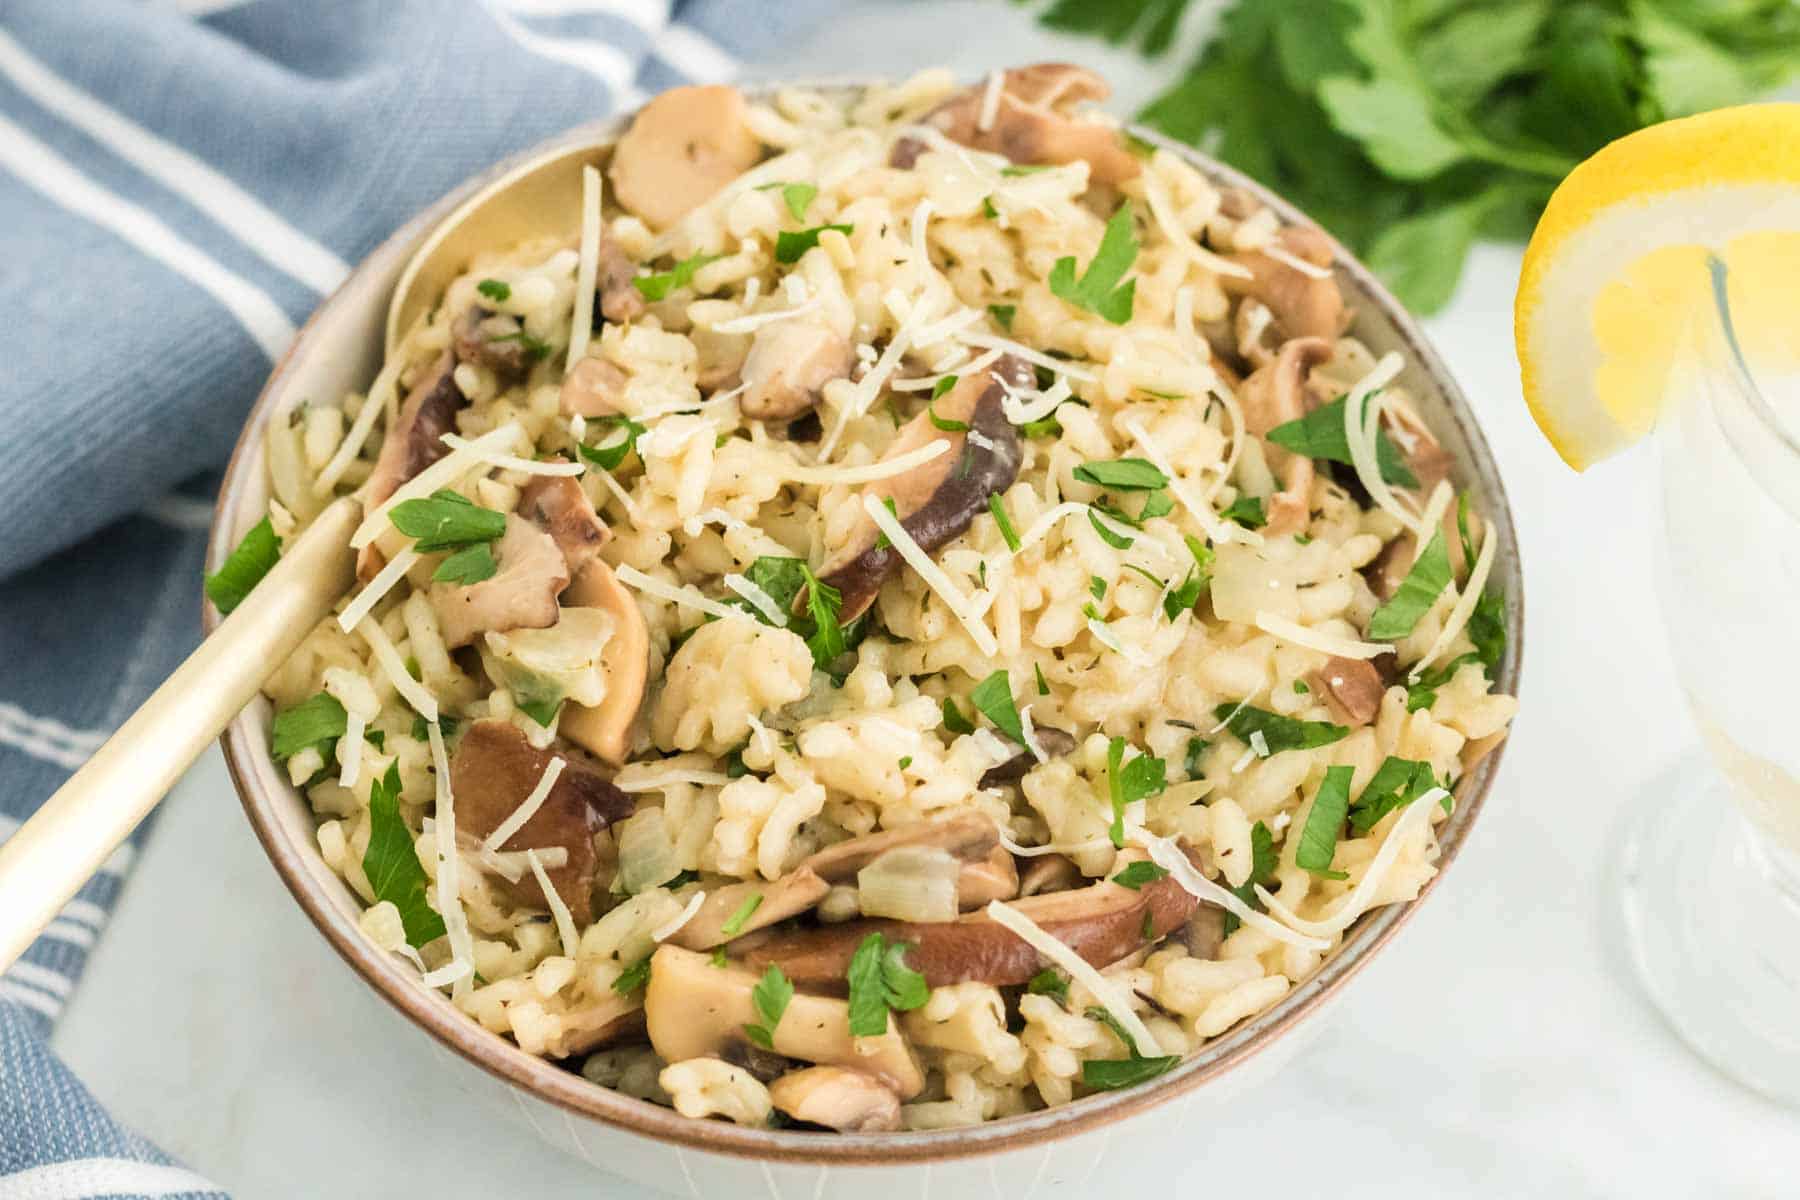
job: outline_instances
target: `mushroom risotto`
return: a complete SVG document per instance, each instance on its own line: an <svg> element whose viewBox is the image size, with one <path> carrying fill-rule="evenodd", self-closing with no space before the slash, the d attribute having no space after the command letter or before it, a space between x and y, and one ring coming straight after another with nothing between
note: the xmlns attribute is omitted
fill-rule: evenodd
<svg viewBox="0 0 1800 1200"><path fill-rule="evenodd" d="M366 904L361 929L482 1025L605 1086L700 1117L858 1131L961 1126L1141 1083L1274 1003L1327 959L1361 915L1419 895L1460 780L1504 735L1517 703L1489 689L1505 647L1502 601L1486 589L1498 538L1449 477L1452 462L1395 381L1404 364L1350 338L1329 241L1079 108L1107 91L1087 70L1040 64L957 90L942 71L852 93L681 88L655 98L585 176L579 238L492 247L402 337L365 394L320 399L269 429L270 511L208 585L224 607L335 494L360 497L359 585L272 678L273 754L312 804L322 856Z"/></svg>

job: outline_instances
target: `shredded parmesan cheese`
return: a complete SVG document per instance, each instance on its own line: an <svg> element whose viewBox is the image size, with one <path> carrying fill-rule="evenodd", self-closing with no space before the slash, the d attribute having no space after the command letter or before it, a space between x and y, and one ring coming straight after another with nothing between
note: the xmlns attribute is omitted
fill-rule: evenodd
<svg viewBox="0 0 1800 1200"><path fill-rule="evenodd" d="M1419 519L1421 531L1436 531L1449 507L1453 498L1454 490L1447 480L1440 480L1430 497ZM1416 564L1429 544L1430 537L1415 537L1411 563Z"/></svg>
<svg viewBox="0 0 1800 1200"><path fill-rule="evenodd" d="M473 851L482 867L514 883L518 882L530 868L523 851L497 852L478 846ZM568 861L568 851L564 846L540 847L536 851L546 868L555 869L566 865Z"/></svg>
<svg viewBox="0 0 1800 1200"><path fill-rule="evenodd" d="M614 568L615 577L640 591L674 603L685 605L698 611L724 619L754 621L754 617L744 611L709 598L690 586L668 584L651 577L628 564L621 564Z"/></svg>
<svg viewBox="0 0 1800 1200"><path fill-rule="evenodd" d="M978 114L977 131L984 132L991 130L997 117L1004 81L1004 73L996 68L988 73Z"/></svg>
<svg viewBox="0 0 1800 1200"><path fill-rule="evenodd" d="M1025 747L1040 764L1048 761L1047 755L1038 742L1031 716L1032 704L1023 706L1019 713Z"/></svg>
<svg viewBox="0 0 1800 1200"><path fill-rule="evenodd" d="M901 556L962 623L981 652L991 657L998 653L998 641L973 609L972 601L961 593L948 576L917 543L893 514L875 496L863 496L863 508Z"/></svg>
<svg viewBox="0 0 1800 1200"><path fill-rule="evenodd" d="M1002 388L1002 410L1007 419L1015 424L1023 424L1043 419L1049 416L1073 394L1066 378L1057 378L1049 389L1015 388L1005 380L995 376Z"/></svg>
<svg viewBox="0 0 1800 1200"><path fill-rule="evenodd" d="M355 420L330 460L321 468L311 487L315 496L328 496L344 472L358 456L378 417L391 406L396 393L398 377L407 360L403 355L397 353L390 356L378 373Z"/></svg>
<svg viewBox="0 0 1800 1200"><path fill-rule="evenodd" d="M819 299L814 297L804 302L784 309L745 315L719 322L710 327L715 333L732 334L749 333L769 324L803 315L818 307Z"/></svg>
<svg viewBox="0 0 1800 1200"><path fill-rule="evenodd" d="M1197 243L1194 238L1181 229L1176 219L1171 199L1159 180L1148 171L1141 176L1145 197L1153 220L1171 245L1205 270L1213 274L1248 278L1253 274L1248 268L1209 251Z"/></svg>
<svg viewBox="0 0 1800 1200"><path fill-rule="evenodd" d="M728 573L723 578L724 585L753 606L771 625L784 628L788 625L788 616L768 593L739 573Z"/></svg>
<svg viewBox="0 0 1800 1200"><path fill-rule="evenodd" d="M724 773L689 769L678 769L644 777L629 776L624 772L614 779L614 786L623 792L632 793L662 790L677 784L686 784L723 787L733 781Z"/></svg>
<svg viewBox="0 0 1800 1200"><path fill-rule="evenodd" d="M1401 505L1381 475L1376 450L1376 440L1382 404L1375 394L1398 375L1404 364L1399 352L1389 352L1349 391L1345 406L1346 436L1354 468L1365 489L1376 504L1399 520L1404 527L1418 535L1422 528L1419 518Z"/></svg>
<svg viewBox="0 0 1800 1200"><path fill-rule="evenodd" d="M885 479L904 474L950 450L953 444L947 439L938 439L890 460L882 460L860 466L833 467L829 466L807 466L780 459L774 465L779 467L782 477L787 481L821 486L865 483Z"/></svg>
<svg viewBox="0 0 1800 1200"><path fill-rule="evenodd" d="M1256 894L1271 911L1296 930L1321 937L1329 937L1340 933L1368 910L1407 841L1421 825L1428 830L1432 813L1449 794L1444 788L1433 788L1413 801L1396 821L1356 887L1345 897L1329 917L1319 920L1302 918L1260 884L1256 885Z"/></svg>
<svg viewBox="0 0 1800 1200"><path fill-rule="evenodd" d="M598 273L598 261L602 213L602 178L596 167L584 165L582 169L582 214L575 296L565 371L571 373L586 352L591 335L593 311Z"/></svg>
<svg viewBox="0 0 1800 1200"><path fill-rule="evenodd" d="M1173 839L1155 836L1139 830L1134 839L1148 854L1152 861L1166 870L1183 888L1202 901L1216 905L1233 914L1246 926L1256 929L1285 944L1309 950L1326 950L1331 945L1328 940L1299 933L1249 906L1233 892L1208 879L1198 871Z"/></svg>
<svg viewBox="0 0 1800 1200"><path fill-rule="evenodd" d="M459 448L427 467L399 488L365 517L350 539L351 547L360 549L374 541L388 526L388 515L394 507L408 500L425 497L451 484L472 468L483 463L485 455L517 444L523 430L517 422L508 422Z"/></svg>
<svg viewBox="0 0 1800 1200"><path fill-rule="evenodd" d="M1491 525L1483 538L1482 545L1465 587L1451 611L1442 629L1425 654L1413 667L1409 674L1409 681L1416 681L1423 670L1446 651L1454 639L1465 627L1479 601L1492 567L1497 547L1497 539Z"/></svg>
<svg viewBox="0 0 1800 1200"><path fill-rule="evenodd" d="M529 459L506 453L485 449L476 452L479 460L491 466L532 475L551 476L579 476L586 468L578 462L556 463ZM475 444L455 434L447 433L442 436L442 441L453 449L473 448Z"/></svg>
<svg viewBox="0 0 1800 1200"><path fill-rule="evenodd" d="M1103 837L1072 843L1049 843L1041 845L1029 846L1016 842L1003 829L999 835L999 842L1009 853L1021 857L1034 857L1058 854L1075 854L1094 851L1111 846L1110 839Z"/></svg>
<svg viewBox="0 0 1800 1200"><path fill-rule="evenodd" d="M699 890L692 895L680 913L669 921L652 931L652 940L660 944L671 937L692 920L704 903L707 893L703 890Z"/></svg>
<svg viewBox="0 0 1800 1200"><path fill-rule="evenodd" d="M460 897L460 857L457 849L454 802L449 765L441 730L434 715L428 719L427 729L434 769L436 794L434 838L437 850L437 905L444 922L453 960L469 965L471 972L454 979L453 996L460 996L467 991L473 963L473 947L465 910Z"/></svg>
<svg viewBox="0 0 1800 1200"><path fill-rule="evenodd" d="M454 959L442 966L422 975L421 983L430 989L458 983L472 976L473 970L472 964L469 960Z"/></svg>
<svg viewBox="0 0 1800 1200"><path fill-rule="evenodd" d="M342 632L350 633L422 557L410 544L400 550L348 604L337 619Z"/></svg>
<svg viewBox="0 0 1800 1200"><path fill-rule="evenodd" d="M1099 378L1094 372L1032 349L1017 342L981 331L966 331L957 335L957 339L967 345L979 348L1000 350L1020 358L1027 362L1075 380L1085 382L1094 382Z"/></svg>
<svg viewBox="0 0 1800 1200"><path fill-rule="evenodd" d="M342 761L338 783L345 789L354 789L358 779L363 755L362 748L366 724L364 717L352 710L346 710L346 729L339 741L339 751Z"/></svg>
<svg viewBox="0 0 1800 1200"><path fill-rule="evenodd" d="M371 617L364 617L357 627L357 631L369 646L375 657L397 692L417 713L434 726L438 718L438 705L430 692L408 672L395 646L378 623Z"/></svg>
<svg viewBox="0 0 1800 1200"><path fill-rule="evenodd" d="M1141 668L1154 665L1154 661L1140 652L1123 644L1104 622L1091 617L1086 620L1086 626L1092 636L1114 652L1119 654L1133 665Z"/></svg>
<svg viewBox="0 0 1800 1200"><path fill-rule="evenodd" d="M1015 556L1020 554L1046 535L1052 527L1069 516L1087 512L1088 505L1070 501L1059 504L1040 515L1020 536L1018 549L1011 553Z"/></svg>
<svg viewBox="0 0 1800 1200"><path fill-rule="evenodd" d="M1118 423L1145 452L1146 457L1169 479L1169 490L1193 516L1202 529L1215 544L1224 544L1234 540L1260 545L1261 536L1251 531L1220 521L1207 502L1191 493L1186 483L1174 470L1171 459L1152 439L1141 423L1131 418L1122 418Z"/></svg>
<svg viewBox="0 0 1800 1200"><path fill-rule="evenodd" d="M519 806L491 832L482 844L485 850L496 852L535 815L550 793L567 764L562 757L553 757L533 789Z"/></svg>
<svg viewBox="0 0 1800 1200"><path fill-rule="evenodd" d="M1288 251L1280 246L1271 242L1261 247L1261 252L1267 257L1283 264L1313 279L1323 280L1332 278L1331 269L1310 262Z"/></svg>
<svg viewBox="0 0 1800 1200"><path fill-rule="evenodd" d="M1289 619L1267 611L1258 611L1253 623L1263 631L1292 644L1342 658L1367 660L1392 651L1393 647L1389 645L1358 641L1337 636L1301 625Z"/></svg>
<svg viewBox="0 0 1800 1200"><path fill-rule="evenodd" d="M1250 735L1248 745L1258 758L1267 758L1271 754L1265 734L1262 730L1255 730Z"/></svg>
<svg viewBox="0 0 1800 1200"><path fill-rule="evenodd" d="M577 957L579 945L579 934L570 911L558 892L552 884L542 861L535 849L527 849L525 854L534 878L542 892L558 931L564 955L572 960Z"/></svg>
<svg viewBox="0 0 1800 1200"><path fill-rule="evenodd" d="M1080 983L1136 1041L1138 1052L1147 1058L1162 1054L1161 1046L1130 1005L1128 996L1071 948L1048 933L1022 912L997 900L989 902L986 912L990 919L1012 932L1047 959L1065 970L1073 980Z"/></svg>

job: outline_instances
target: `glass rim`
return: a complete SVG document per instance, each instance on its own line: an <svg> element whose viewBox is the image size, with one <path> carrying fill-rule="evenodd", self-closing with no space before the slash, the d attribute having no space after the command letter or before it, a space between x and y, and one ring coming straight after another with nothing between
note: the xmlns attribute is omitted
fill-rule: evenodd
<svg viewBox="0 0 1800 1200"><path fill-rule="evenodd" d="M1724 339L1730 370L1742 400L1766 431L1776 439L1787 452L1800 457L1800 442L1781 420L1757 381L1755 374L1744 353L1735 327L1729 295L1728 266L1717 253L1708 253L1707 261L1714 312L1717 318L1717 326Z"/></svg>

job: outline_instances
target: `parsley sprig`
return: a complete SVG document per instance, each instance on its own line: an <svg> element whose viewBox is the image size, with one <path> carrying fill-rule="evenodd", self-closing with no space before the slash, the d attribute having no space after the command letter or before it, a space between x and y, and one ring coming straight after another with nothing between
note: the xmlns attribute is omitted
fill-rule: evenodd
<svg viewBox="0 0 1800 1200"><path fill-rule="evenodd" d="M761 1023L744 1025L744 1033L752 1041L766 1049L774 1049L773 1036L795 993L794 986L777 965L770 965L752 990L752 1002L756 1013L761 1019Z"/></svg>
<svg viewBox="0 0 1800 1200"><path fill-rule="evenodd" d="M221 614L229 614L279 561L280 543L273 530L270 518L266 516L247 532L216 572L205 577L204 590Z"/></svg>
<svg viewBox="0 0 1800 1200"><path fill-rule="evenodd" d="M1121 281L1135 261L1139 249L1130 203L1121 204L1107 223L1099 246L1084 272L1076 278L1076 258L1067 255L1056 260L1047 280L1053 294L1071 304L1095 313L1111 324L1122 325L1132 318L1136 280Z"/></svg>
<svg viewBox="0 0 1800 1200"><path fill-rule="evenodd" d="M369 802L370 836L361 864L376 900L393 902L400 914L408 943L417 949L446 933L442 917L429 905L426 896L428 880L416 851L413 834L399 814L400 782L397 763L391 763L383 777L371 781Z"/></svg>
<svg viewBox="0 0 1800 1200"><path fill-rule="evenodd" d="M848 1020L850 1033L856 1037L880 1036L888 1031L889 1013L911 1011L925 1005L931 992L923 975L905 964L905 954L914 947L908 942L890 942L879 932L873 932L862 941L853 955L848 970Z"/></svg>

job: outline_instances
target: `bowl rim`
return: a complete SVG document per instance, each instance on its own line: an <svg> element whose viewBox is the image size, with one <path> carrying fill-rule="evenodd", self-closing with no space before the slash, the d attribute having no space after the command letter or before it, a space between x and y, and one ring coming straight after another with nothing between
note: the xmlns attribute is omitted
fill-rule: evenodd
<svg viewBox="0 0 1800 1200"><path fill-rule="evenodd" d="M275 812L278 796L262 787L250 764L270 757L254 717L254 702L220 736L227 768L252 829L294 900L349 967L394 1009L450 1051L503 1082L564 1111L652 1141L768 1163L825 1167L907 1165L991 1155L1091 1131L1193 1092L1271 1047L1332 998L1401 928L1436 887L1460 851L1492 788L1508 742L1504 740L1473 771L1450 819L1439 827L1437 870L1413 902L1384 907L1356 921L1336 953L1273 1007L1218 1037L1162 1077L1136 1087L1098 1094L1064 1105L954 1129L873 1134L820 1133L757 1129L684 1117L671 1109L629 1097L525 1051L423 988L398 957L378 951L337 907L305 862L319 850L289 841ZM365 286L381 259L397 259L467 198L530 158L587 144L600 152L622 132L636 109L579 125L532 145L463 181L387 236L315 310L272 372L247 416L226 469L208 539L207 570L213 570L233 546L247 497L264 466L261 435L297 364L314 351L321 319ZM1456 462L1479 485L1486 517L1503 541L1489 586L1500 586L1508 599L1507 642L1495 688L1517 696L1524 634L1524 594L1516 527L1495 457L1460 387L1415 320L1367 268L1333 237L1335 268L1359 304L1371 306L1390 324L1410 365L1430 379L1469 453ZM1300 209L1250 177L1185 144L1136 124L1122 123L1125 133L1182 158L1217 186L1242 188L1289 223L1325 232ZM892 81L865 76L751 82L741 89L752 98L787 86L838 92ZM209 634L222 618L201 593L202 625Z"/></svg>

